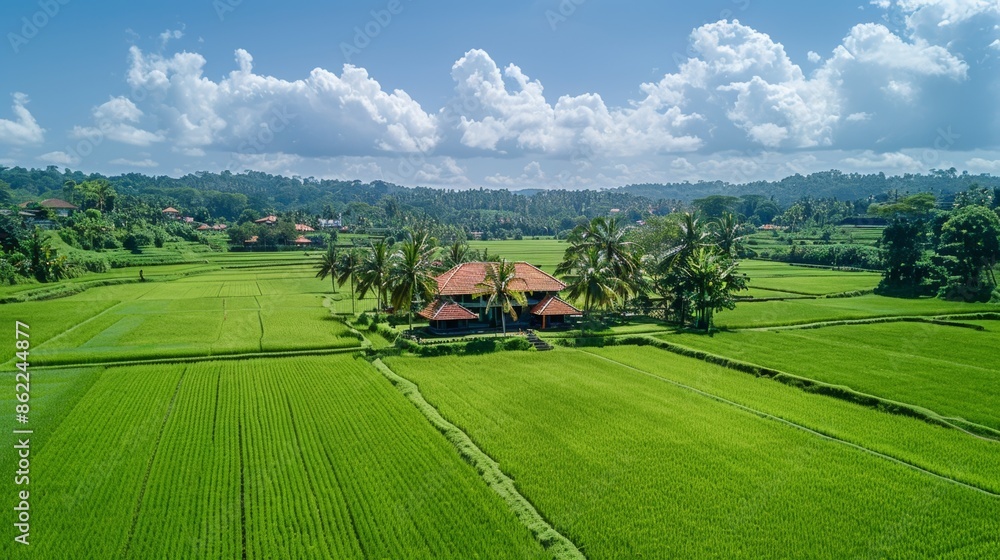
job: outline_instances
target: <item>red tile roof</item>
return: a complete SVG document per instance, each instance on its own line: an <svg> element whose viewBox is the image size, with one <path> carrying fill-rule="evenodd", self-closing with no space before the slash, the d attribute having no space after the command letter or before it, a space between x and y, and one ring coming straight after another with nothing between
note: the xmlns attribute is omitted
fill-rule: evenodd
<svg viewBox="0 0 1000 560"><path fill-rule="evenodd" d="M303 236L299 236L298 238L294 240L294 243L299 244L309 244L313 242L309 239Z"/></svg>
<svg viewBox="0 0 1000 560"><path fill-rule="evenodd" d="M211 226L206 225L208 224L203 224L197 228L197 230L202 231L210 230Z"/></svg>
<svg viewBox="0 0 1000 560"><path fill-rule="evenodd" d="M531 314L539 316L556 316L581 315L581 311L559 298L554 296L548 296L531 309Z"/></svg>
<svg viewBox="0 0 1000 560"><path fill-rule="evenodd" d="M277 220L276 216L272 215L270 215L263 218L256 220L255 219L255 223L265 223L269 224L271 223L275 223Z"/></svg>
<svg viewBox="0 0 1000 560"><path fill-rule="evenodd" d="M496 263L479 262L463 263L436 277L439 295L470 295L477 292L476 285L482 282L486 277L487 266L492 266ZM557 292L565 289L566 285L552 276L525 262L516 262L515 267L515 275L524 282L524 292L545 292L552 291Z"/></svg>
<svg viewBox="0 0 1000 560"><path fill-rule="evenodd" d="M296 224L295 227L296 231L303 232L311 232L315 231L315 229L307 225L303 224Z"/></svg>
<svg viewBox="0 0 1000 560"><path fill-rule="evenodd" d="M161 211L164 213L171 214L179 214L180 212L176 209L172 207L168 207Z"/></svg>
<svg viewBox="0 0 1000 560"><path fill-rule="evenodd" d="M434 301L417 314L420 316L433 321L475 320L479 317L474 313L454 302L442 300L439 299Z"/></svg>

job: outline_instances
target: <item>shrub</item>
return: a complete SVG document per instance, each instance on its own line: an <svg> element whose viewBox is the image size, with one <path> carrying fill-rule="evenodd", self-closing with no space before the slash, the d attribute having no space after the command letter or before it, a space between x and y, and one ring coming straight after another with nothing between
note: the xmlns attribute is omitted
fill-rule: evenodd
<svg viewBox="0 0 1000 560"><path fill-rule="evenodd" d="M503 349L509 351L529 350L533 347L531 343L527 341L527 339L519 337L507 338L503 343Z"/></svg>

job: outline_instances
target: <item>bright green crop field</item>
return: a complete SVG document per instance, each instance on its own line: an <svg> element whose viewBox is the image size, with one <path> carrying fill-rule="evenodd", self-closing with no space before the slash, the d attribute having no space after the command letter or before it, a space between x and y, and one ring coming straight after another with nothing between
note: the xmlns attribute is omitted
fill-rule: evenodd
<svg viewBox="0 0 1000 560"><path fill-rule="evenodd" d="M813 329L725 332L709 337L694 335L660 335L664 340L834 384L847 386L861 392L928 408L944 416L957 417L1000 430L1000 365L997 361L997 350L1000 346L1000 322L982 322L988 330L980 332L962 328L921 323L898 323L840 326Z"/></svg>
<svg viewBox="0 0 1000 560"><path fill-rule="evenodd" d="M544 551L502 502L409 403L366 362L345 356L198 363L193 365L141 366L38 374L37 397L71 406L37 406L51 416L38 430L47 436L33 444L32 512L37 532L29 549L5 537L0 547L3 558L546 558ZM14 472L11 456L4 453L3 472Z"/></svg>
<svg viewBox="0 0 1000 560"><path fill-rule="evenodd" d="M543 355L510 353L484 358L437 358L433 368L414 358L390 358L387 365L418 384L428 401L466 432L510 474L526 497L591 558L760 557L856 558L861 557L913 558L957 554L968 557L1000 555L1000 499L766 417L582 352L560 349ZM673 369L698 368L699 364L672 359L666 367Z"/></svg>
<svg viewBox="0 0 1000 560"><path fill-rule="evenodd" d="M400 353L382 335L353 333L342 317L375 308L375 300L353 301L349 289L315 277L318 252L283 253L200 253L181 263L144 267L145 282L138 282L138 268L115 269L54 285L0 286L0 298L45 297L36 301L0 304L0 319L30 324L30 423L15 424L15 337L0 345L8 385L0 388L0 469L0 503L16 506L14 429L30 428L31 546L14 543L13 509L0 540L0 558L419 558L423 559L578 558L555 543L553 529L589 558L990 558L1000 556L1000 440L872 408L645 345L422 358ZM826 325L832 321L910 316L931 317L1000 311L997 305L861 296L828 298L824 295L872 290L879 276L751 260L743 264L755 298L788 298L784 301L748 301L717 315L714 336L683 333L655 318L633 318L589 336L647 337L837 385L981 426L1000 430L1000 366L995 365L1000 323L979 315L953 319L985 330L921 323ZM560 240L478 241L472 247L554 271L566 247ZM580 331L541 333L549 342L570 342ZM368 362L377 349L386 365L419 389Z"/></svg>

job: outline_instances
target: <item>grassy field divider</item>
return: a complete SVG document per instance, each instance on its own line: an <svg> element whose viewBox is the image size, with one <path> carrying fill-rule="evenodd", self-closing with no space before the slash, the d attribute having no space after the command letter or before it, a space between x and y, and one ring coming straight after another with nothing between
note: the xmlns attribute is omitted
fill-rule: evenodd
<svg viewBox="0 0 1000 560"><path fill-rule="evenodd" d="M863 319L849 319L767 327L755 327L744 329L731 329L736 330L765 331L815 329L839 326L866 325L905 322L931 324L941 326L972 329L978 331L985 331L983 326L960 322L961 319L970 320L976 320L979 316L987 314L976 314L971 316L956 315L944 317L896 316L867 318Z"/></svg>
<svg viewBox="0 0 1000 560"><path fill-rule="evenodd" d="M798 423L736 402L685 384L659 376L655 374L615 360L583 350L578 350L595 357L628 369L682 389L687 390L712 400L734 407L761 418L775 421L785 425L808 433L826 440L844 445L854 449L889 461L925 474L1000 499L1000 494L988 489L941 474L905 460L869 448Z"/></svg>
<svg viewBox="0 0 1000 560"><path fill-rule="evenodd" d="M10 303L19 303L57 299L82 293L92 288L130 284L171 281L216 270L212 267L208 269L147 278L143 281L137 277L117 278L112 278L100 280L88 280L79 282L55 283L35 289L29 290L10 296L0 297L0 305Z"/></svg>
<svg viewBox="0 0 1000 560"><path fill-rule="evenodd" d="M849 387L831 384L742 361L691 348L649 336L640 336L611 338L566 340L558 341L560 345L577 348L590 346L621 345L650 346L758 377L764 377L812 393L824 395L888 413L917 419L943 427L957 430L973 437L1000 442L1000 431L958 418L946 417L926 408L871 395L857 391Z"/></svg>
<svg viewBox="0 0 1000 560"><path fill-rule="evenodd" d="M378 358L372 362L376 369L384 376L426 417L428 421L454 445L461 457L475 469L490 488L498 494L511 508L517 517L529 530L538 541L556 560L585 559L584 555L572 542L550 525L527 499L519 493L513 481L500 468L499 464L479 448L466 433L447 420L431 405L425 400L416 384L398 375Z"/></svg>
<svg viewBox="0 0 1000 560"><path fill-rule="evenodd" d="M76 367L111 367L145 365L174 364L183 364L207 361L235 361L262 358L276 358L329 355L360 352L364 349L360 345L346 348L322 348L302 350L270 351L248 353L181 356L162 358L139 359L95 362L79 362L32 364L32 369L60 369Z"/></svg>

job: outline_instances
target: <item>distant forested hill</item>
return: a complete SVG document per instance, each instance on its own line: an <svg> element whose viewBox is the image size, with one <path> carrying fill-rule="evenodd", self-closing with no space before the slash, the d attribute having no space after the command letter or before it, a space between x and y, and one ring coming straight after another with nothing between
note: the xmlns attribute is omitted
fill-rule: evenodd
<svg viewBox="0 0 1000 560"><path fill-rule="evenodd" d="M710 182L631 185L619 188L623 192L654 199L666 198L688 201L712 195L742 196L749 195L762 195L773 198L780 206L786 206L804 197L816 199L833 198L843 201L866 199L889 193L903 195L907 193L932 192L943 199L976 183L989 189L1000 188L1000 178L985 174L971 175L966 172L960 174L953 168L949 170L934 170L929 174L907 174L900 176L887 176L883 173L870 174L845 173L835 170L804 175L797 174L778 181L760 181L743 184L735 184L719 181Z"/></svg>
<svg viewBox="0 0 1000 560"><path fill-rule="evenodd" d="M942 200L974 183L990 189L1000 189L1000 179L991 176L960 174L955 170L935 170L927 175L848 174L837 171L792 176L776 182L762 181L737 185L719 182L631 185L613 189L584 191L531 189L515 192L487 189L456 191L420 187L410 188L380 181L363 182L279 176L260 172L230 173L200 172L177 178L132 173L109 177L49 167L40 170L0 166L0 203L70 196L74 185L105 178L120 196L139 198L152 207L173 206L201 221L246 219L249 214L296 212L329 218L342 216L347 224L399 228L415 220L432 220L493 236L550 235L569 230L582 220L613 213L633 222L651 214L666 214L698 199L713 195L745 196L762 194L783 209L804 198L860 202L851 206L864 212L868 201L919 192L933 192Z"/></svg>

